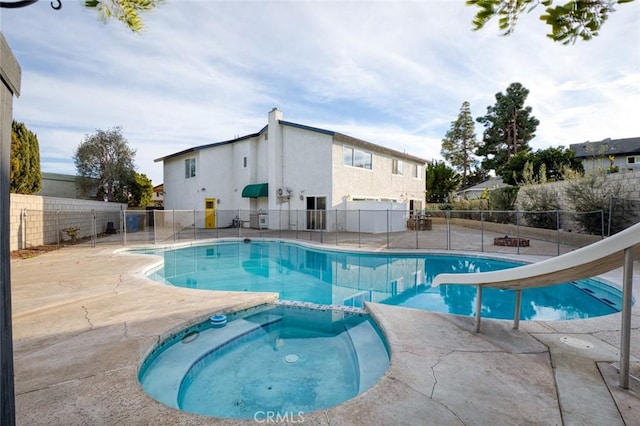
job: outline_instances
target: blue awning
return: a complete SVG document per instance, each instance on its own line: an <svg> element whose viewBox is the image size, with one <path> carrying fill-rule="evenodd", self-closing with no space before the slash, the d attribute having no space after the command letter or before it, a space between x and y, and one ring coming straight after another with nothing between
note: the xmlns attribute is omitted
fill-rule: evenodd
<svg viewBox="0 0 640 426"><path fill-rule="evenodd" d="M249 198L268 197L268 183L261 183L259 184L252 184L245 186L242 192L242 198Z"/></svg>

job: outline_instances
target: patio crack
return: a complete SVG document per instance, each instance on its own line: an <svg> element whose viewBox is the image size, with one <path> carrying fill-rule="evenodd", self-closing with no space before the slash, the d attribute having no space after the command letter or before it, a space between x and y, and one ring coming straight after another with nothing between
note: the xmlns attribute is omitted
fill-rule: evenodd
<svg viewBox="0 0 640 426"><path fill-rule="evenodd" d="M434 364L430 366L431 371L434 381L429 398L436 403L442 406L456 418L461 424L465 424L463 420L457 415L457 413L450 408L445 404L439 401L434 400L433 396L435 392L436 387L439 383L437 375L435 370L439 363L445 358L458 351L451 351L439 357Z"/></svg>
<svg viewBox="0 0 640 426"><path fill-rule="evenodd" d="M442 402L433 399L433 395L435 388L435 386L438 382L434 369L438 364L440 362L441 358L430 367L434 378L435 383L432 387L431 395L428 395L418 389L403 381L395 377L387 376L389 379L399 383L407 387L415 392L428 398L434 403L440 405L446 410L460 422L460 424L465 424L463 420L450 408ZM449 353L443 356L446 356L454 352Z"/></svg>
<svg viewBox="0 0 640 426"><path fill-rule="evenodd" d="M120 286L123 282L125 277L124 275L120 275L117 283L116 283L114 288L113 291L116 295L119 295L118 291Z"/></svg>
<svg viewBox="0 0 640 426"><path fill-rule="evenodd" d="M89 313L88 308L84 305L82 305L82 309L84 310L84 317L87 321L90 327L90 330L93 330L94 326L89 317Z"/></svg>

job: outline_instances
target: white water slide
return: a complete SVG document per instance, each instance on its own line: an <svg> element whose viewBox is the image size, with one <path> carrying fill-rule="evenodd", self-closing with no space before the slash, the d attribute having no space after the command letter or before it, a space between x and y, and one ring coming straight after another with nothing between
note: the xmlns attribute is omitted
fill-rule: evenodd
<svg viewBox="0 0 640 426"><path fill-rule="evenodd" d="M553 285L591 277L623 267L623 289L620 375L621 387L628 389L632 292L633 270L634 257L640 259L640 222L610 237L560 256L535 263L509 269L481 273L439 274L432 281L432 288L444 284L475 285L477 289L476 306L476 331L480 333L482 297L482 288L487 287L515 290L516 303L514 315L514 328L518 328L519 322L522 289Z"/></svg>

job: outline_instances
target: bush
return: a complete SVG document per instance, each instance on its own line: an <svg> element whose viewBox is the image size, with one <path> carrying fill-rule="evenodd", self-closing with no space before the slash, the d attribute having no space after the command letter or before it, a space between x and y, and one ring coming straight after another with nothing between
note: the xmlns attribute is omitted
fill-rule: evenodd
<svg viewBox="0 0 640 426"><path fill-rule="evenodd" d="M623 199L628 196L627 191L623 190L622 180L608 180L604 172L601 170L586 174L582 179L572 181L566 188L566 193L568 200L575 212L582 213L601 211L604 217L604 223L607 224L610 220L610 204L612 199ZM599 234L603 232L602 227L603 218L599 215L587 214L577 214L574 219L584 231L593 234ZM623 206L618 208L616 214L616 223L625 223L632 212ZM616 232L620 226L612 226L611 232Z"/></svg>
<svg viewBox="0 0 640 426"><path fill-rule="evenodd" d="M489 207L493 212L488 219L488 220L499 223L511 223L512 214L508 212L514 210L516 202L519 188L515 186L505 186L507 187L498 188L489 192Z"/></svg>
<svg viewBox="0 0 640 426"><path fill-rule="evenodd" d="M539 228L548 229L558 229L557 216L556 210L560 208L557 192L545 186L537 185L535 186L526 186L522 187L522 192L521 203L525 220L527 225Z"/></svg>

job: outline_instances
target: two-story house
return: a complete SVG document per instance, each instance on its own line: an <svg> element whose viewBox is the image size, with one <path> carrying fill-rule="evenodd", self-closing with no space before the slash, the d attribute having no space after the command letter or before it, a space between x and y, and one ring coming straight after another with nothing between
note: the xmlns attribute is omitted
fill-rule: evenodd
<svg viewBox="0 0 640 426"><path fill-rule="evenodd" d="M640 136L635 138L613 139L608 138L597 142L586 142L570 145L570 149L575 153L576 158L581 159L585 171L599 168L612 171L640 170Z"/></svg>
<svg viewBox="0 0 640 426"><path fill-rule="evenodd" d="M326 214L327 210L389 209L405 211L405 219L397 222L405 226L407 212L422 210L425 196L425 172L426 160L336 132L285 121L280 110L275 108L268 113L268 124L256 133L229 140L191 148L154 160L163 163L165 209L183 209L205 211L203 227L208 228L232 226L245 213L251 216L249 224L271 229L311 229L346 230L348 219Z"/></svg>

